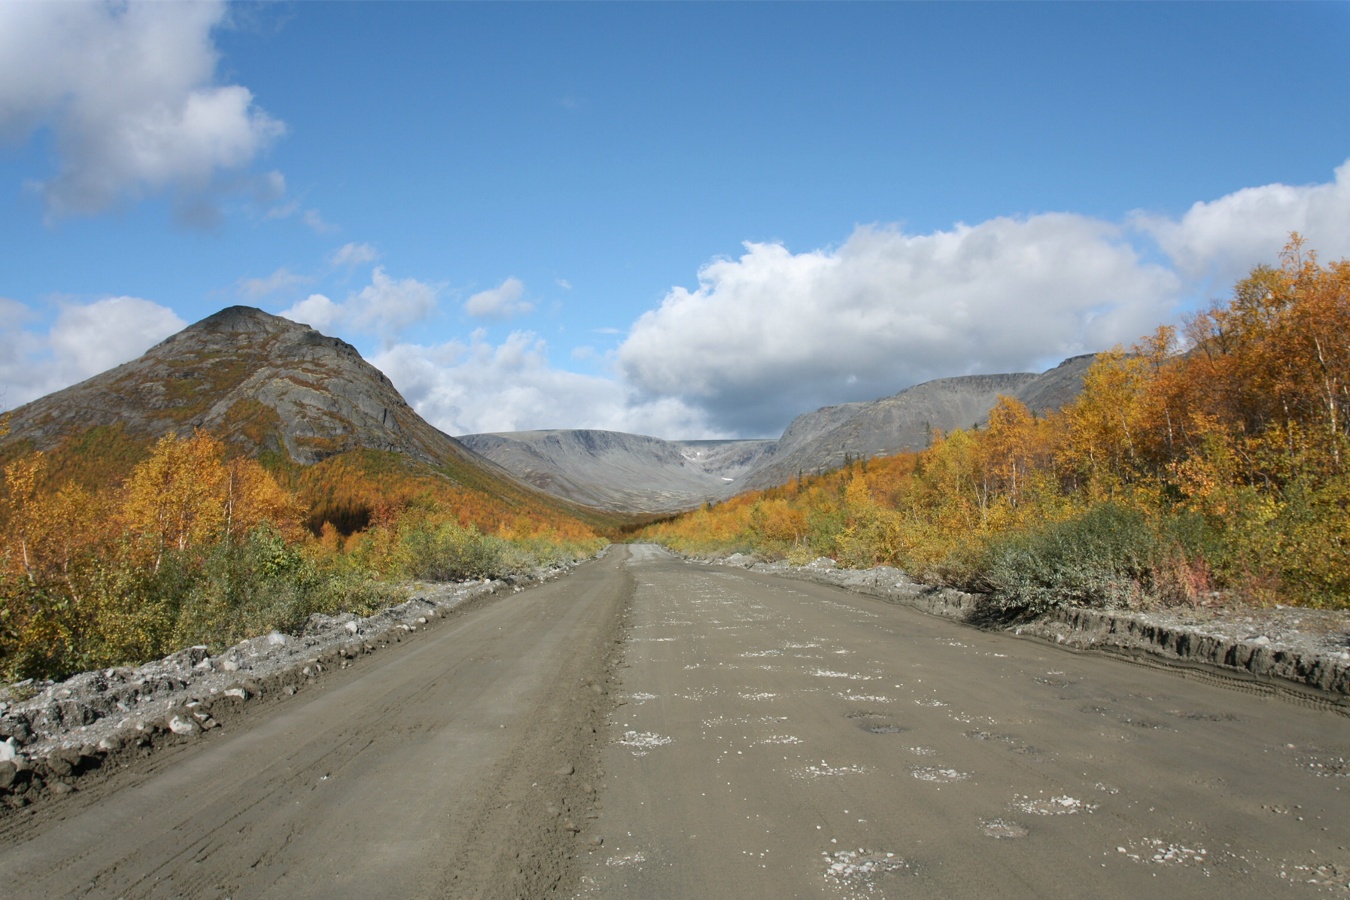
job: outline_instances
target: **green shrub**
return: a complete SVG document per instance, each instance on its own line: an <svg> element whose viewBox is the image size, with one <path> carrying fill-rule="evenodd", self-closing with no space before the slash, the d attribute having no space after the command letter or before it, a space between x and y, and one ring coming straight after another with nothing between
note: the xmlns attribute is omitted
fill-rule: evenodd
<svg viewBox="0 0 1350 900"><path fill-rule="evenodd" d="M1165 556L1166 543L1153 532L1142 512L1113 503L1104 503L1073 519L1030 532L1018 532L993 542L986 552L978 580L989 593L988 612L1000 617L1032 617L1063 607L1127 608L1140 606L1149 598L1154 568Z"/></svg>
<svg viewBox="0 0 1350 900"><path fill-rule="evenodd" d="M452 522L433 524L422 522L406 528L400 533L401 557L404 562L404 576L413 579L445 582L496 577L511 574L513 567L521 562L517 555L509 552L509 544L501 539L481 534L474 526L464 527Z"/></svg>

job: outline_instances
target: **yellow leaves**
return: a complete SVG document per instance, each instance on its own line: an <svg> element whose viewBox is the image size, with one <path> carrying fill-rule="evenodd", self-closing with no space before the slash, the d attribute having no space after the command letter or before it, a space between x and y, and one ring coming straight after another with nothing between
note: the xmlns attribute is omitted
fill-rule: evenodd
<svg viewBox="0 0 1350 900"><path fill-rule="evenodd" d="M144 563L157 570L165 552L212 545L221 540L236 542L263 522L271 523L287 538L299 537L302 511L295 497L278 486L273 478L255 460L240 458L226 460L224 443L202 431L185 440L171 433L157 441L149 458L135 467L124 488L119 521L134 538Z"/></svg>
<svg viewBox="0 0 1350 900"><path fill-rule="evenodd" d="M199 432L186 441L170 433L156 443L149 458L135 468L125 487L122 520L127 530L135 536L148 564L157 571L166 551L198 546L223 535L226 518L226 504L221 502L227 491L226 471L222 465L223 444L208 435Z"/></svg>
<svg viewBox="0 0 1350 900"><path fill-rule="evenodd" d="M5 519L8 523L18 562L31 581L33 575L35 545L40 544L50 527L39 499L38 484L48 464L45 455L39 452L15 461L5 467Z"/></svg>

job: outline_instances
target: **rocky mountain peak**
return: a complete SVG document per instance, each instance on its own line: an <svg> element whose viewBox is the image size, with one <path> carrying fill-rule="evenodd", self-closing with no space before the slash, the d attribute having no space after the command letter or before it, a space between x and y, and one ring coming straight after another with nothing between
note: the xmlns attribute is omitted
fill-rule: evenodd
<svg viewBox="0 0 1350 900"><path fill-rule="evenodd" d="M133 439L153 439L167 432L186 434L199 427L214 432L252 454L268 451L281 453L304 465L357 448L397 451L433 465L469 453L462 446L421 419L382 373L363 360L352 344L320 334L312 328L247 306L226 308L164 340L137 359L13 411L12 438L29 440L41 450L100 426L119 427Z"/></svg>

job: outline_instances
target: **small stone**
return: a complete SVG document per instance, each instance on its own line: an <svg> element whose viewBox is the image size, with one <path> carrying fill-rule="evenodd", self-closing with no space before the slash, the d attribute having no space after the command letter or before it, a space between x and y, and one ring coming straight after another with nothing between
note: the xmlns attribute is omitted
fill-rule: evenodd
<svg viewBox="0 0 1350 900"><path fill-rule="evenodd" d="M18 771L17 765L12 761L6 761L0 762L0 789L7 789L12 786L17 777Z"/></svg>
<svg viewBox="0 0 1350 900"><path fill-rule="evenodd" d="M345 623L344 628L349 634L354 635L358 634L360 630L360 627L357 622L353 620Z"/></svg>
<svg viewBox="0 0 1350 900"><path fill-rule="evenodd" d="M556 774L560 776L569 776L575 773L575 766L568 764L570 765L565 765L556 770Z"/></svg>
<svg viewBox="0 0 1350 900"><path fill-rule="evenodd" d="M189 736L195 734L201 729L197 722L191 715L171 714L167 719L167 726L170 731L181 736Z"/></svg>
<svg viewBox="0 0 1350 900"><path fill-rule="evenodd" d="M599 847L603 845L605 839L600 835L591 835L587 840L588 844L593 847Z"/></svg>
<svg viewBox="0 0 1350 900"><path fill-rule="evenodd" d="M76 789L71 785L63 781L57 780L49 783L49 788L53 794L62 795L73 793Z"/></svg>
<svg viewBox="0 0 1350 900"><path fill-rule="evenodd" d="M226 658L220 662L220 670L227 672L233 672L238 671L240 667L238 662L232 658Z"/></svg>

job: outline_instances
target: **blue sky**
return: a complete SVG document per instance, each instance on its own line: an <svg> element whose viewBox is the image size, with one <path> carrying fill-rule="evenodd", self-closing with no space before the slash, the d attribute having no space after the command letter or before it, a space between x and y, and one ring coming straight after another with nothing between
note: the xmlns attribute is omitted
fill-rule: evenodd
<svg viewBox="0 0 1350 900"><path fill-rule="evenodd" d="M0 403L10 408L132 358L184 325L240 302L291 317L355 343L429 420L450 433L553 427L611 428L669 437L776 436L795 414L826 404L882 396L935 376L1044 369L1067 356L1128 342L1224 294L1253 264L1273 262L1289 231L1300 230L1326 259L1350 253L1350 4L470 3L17 3L0 4Z"/></svg>

